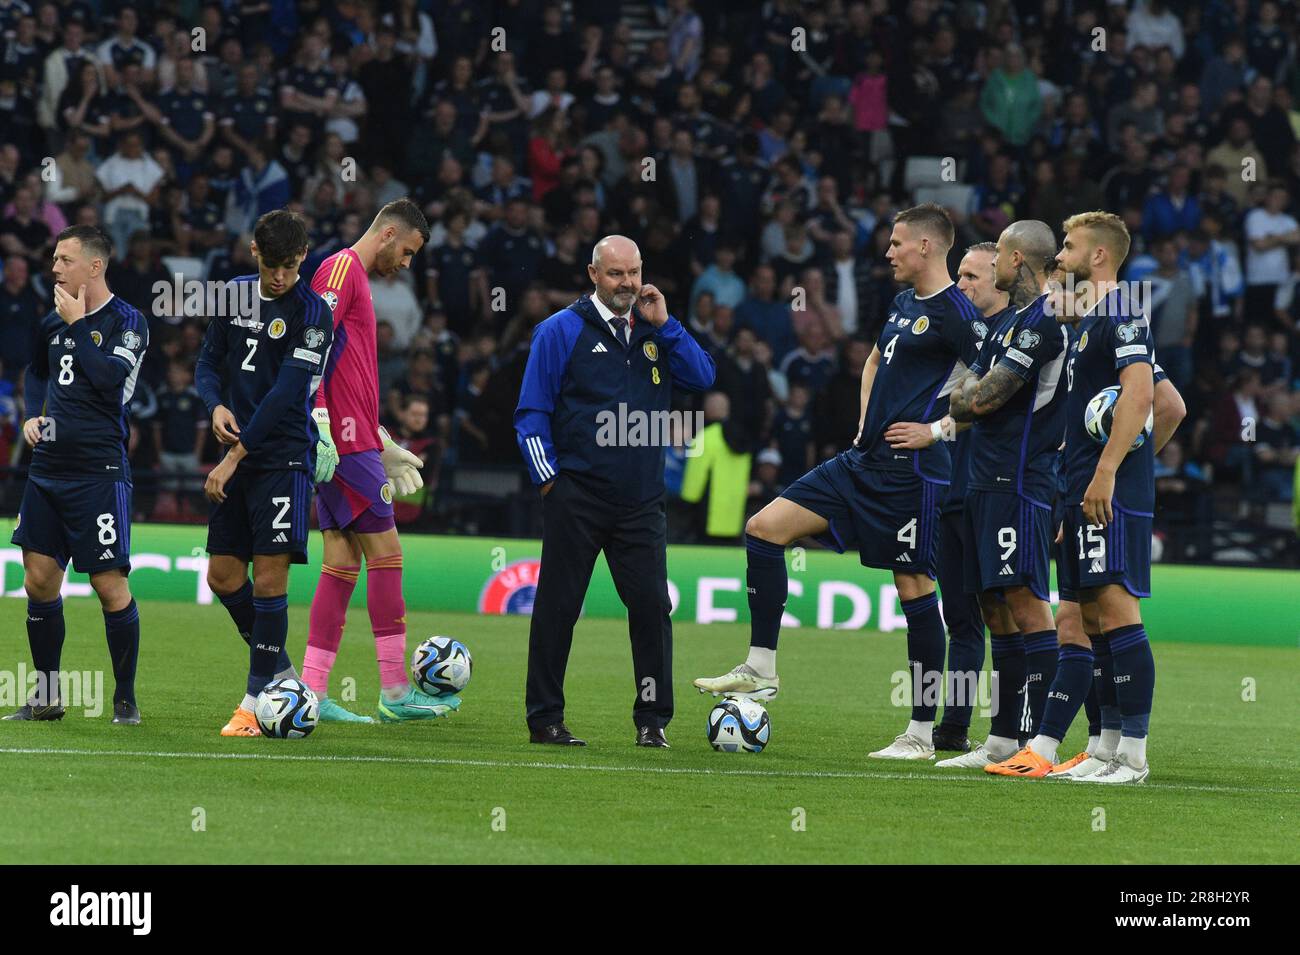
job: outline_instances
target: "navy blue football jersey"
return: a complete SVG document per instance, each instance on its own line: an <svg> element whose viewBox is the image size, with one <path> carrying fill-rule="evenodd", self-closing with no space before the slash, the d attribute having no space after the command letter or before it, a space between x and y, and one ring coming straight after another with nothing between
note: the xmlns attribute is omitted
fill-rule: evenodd
<svg viewBox="0 0 1300 955"><path fill-rule="evenodd" d="M1133 363L1155 364L1148 316L1137 313L1129 296L1122 287L1112 291L1074 326L1066 367L1068 391L1065 430L1065 502L1069 505L1080 504L1097 466L1103 447L1090 438L1085 428L1085 410L1089 401L1104 388L1119 385L1119 370ZM1116 473L1114 499L1116 504L1131 511L1150 514L1154 506L1153 442L1149 440L1125 456Z"/></svg>
<svg viewBox="0 0 1300 955"><path fill-rule="evenodd" d="M30 474L43 477L130 481L127 448L129 433L128 408L148 342L148 324L141 312L116 295L70 327L54 311L41 321L29 371L47 383L44 416L54 421L47 434L34 448ZM88 369L89 348L100 352L95 367Z"/></svg>
<svg viewBox="0 0 1300 955"><path fill-rule="evenodd" d="M966 429L957 434L951 448L951 482L943 506L943 511L955 511L963 506L969 478L971 429ZM1011 320L1016 310L1012 305L992 316L976 318L971 324L977 355L982 352L992 334L1006 321Z"/></svg>
<svg viewBox="0 0 1300 955"><path fill-rule="evenodd" d="M882 355L870 393L862 434L854 446L861 466L878 469L909 471L928 480L949 483L951 462L948 442L939 442L922 451L896 451L884 440L884 433L892 422L933 422L947 413L947 397L957 379L965 372L978 353L978 340L972 323L983 319L976 308L955 284L921 299L910 288L896 297L876 344Z"/></svg>
<svg viewBox="0 0 1300 955"><path fill-rule="evenodd" d="M241 303L240 312L252 301L252 315L217 316L210 320L199 358L200 378L215 371L224 405L233 413L242 432L246 427L275 384L282 368L288 365L310 371L309 380L267 431L265 438L249 449L239 467L314 471L314 456L318 433L311 411L332 342L333 328L331 311L307 281L298 280L290 291L275 299L261 298L257 275L234 278L234 283L253 283L253 295L230 296Z"/></svg>
<svg viewBox="0 0 1300 955"><path fill-rule="evenodd" d="M1048 508L1055 497L1057 469L1056 455L1063 439L1065 399L1063 374L1069 343L1068 329L1044 310L1047 295L1040 295L988 339L973 369L982 376L994 368L1003 368L1025 382L997 411L976 418L971 433L969 486L973 489L1013 492Z"/></svg>

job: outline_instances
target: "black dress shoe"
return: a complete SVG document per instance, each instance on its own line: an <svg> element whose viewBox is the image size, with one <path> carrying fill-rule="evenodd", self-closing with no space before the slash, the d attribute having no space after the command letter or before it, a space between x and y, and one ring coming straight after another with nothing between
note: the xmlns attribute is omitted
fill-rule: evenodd
<svg viewBox="0 0 1300 955"><path fill-rule="evenodd" d="M61 720L65 714L64 706L58 704L48 705L42 705L30 703L21 707L13 713L3 717L4 720L13 721L54 721Z"/></svg>
<svg viewBox="0 0 1300 955"><path fill-rule="evenodd" d="M932 737L933 741L933 748L937 751L965 753L971 751L971 744L964 728L956 727L945 727L941 725L934 728Z"/></svg>
<svg viewBox="0 0 1300 955"><path fill-rule="evenodd" d="M636 745L641 747L670 748L662 729L640 725L637 730Z"/></svg>
<svg viewBox="0 0 1300 955"><path fill-rule="evenodd" d="M531 743L579 746L585 746L587 742L573 736L563 722L559 722L536 728L530 727L530 739Z"/></svg>
<svg viewBox="0 0 1300 955"><path fill-rule="evenodd" d="M141 721L140 712L134 703L117 700L114 704L114 712L112 723L122 725L138 725Z"/></svg>

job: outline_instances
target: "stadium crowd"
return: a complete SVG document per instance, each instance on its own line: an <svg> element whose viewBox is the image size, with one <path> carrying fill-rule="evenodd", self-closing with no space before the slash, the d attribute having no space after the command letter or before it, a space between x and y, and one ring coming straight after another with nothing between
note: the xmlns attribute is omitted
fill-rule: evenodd
<svg viewBox="0 0 1300 955"><path fill-rule="evenodd" d="M425 208L434 232L408 273L373 282L385 424L426 460L427 497L403 502L402 519L429 528L512 530L450 508L445 490L457 468L522 470L511 422L533 325L587 290L590 248L601 235L621 232L640 243L646 274L718 363L716 391L695 403L705 418L704 455L686 457L681 433L667 453L670 492L703 504L683 511L676 537L738 540L744 518L813 464L845 447L857 429L860 372L897 289L884 259L894 211L931 197L949 206L960 232L952 259L1017 218L1041 218L1058 231L1065 216L1091 208L1121 213L1135 239L1123 278L1147 281L1158 359L1185 397L1190 416L1158 460L1158 528L1169 559L1295 560L1291 512L1300 444L1300 121L1296 6L1265 0L906 0L769 0L765 3L497 0L0 1L0 459L12 466L4 504L16 507L25 450L18 435L22 380L35 322L52 307L49 268L54 236L68 223L99 223L116 243L109 287L149 315L152 345L131 408L138 517L199 518L198 472L218 458L192 378L207 305L183 284L252 272L248 234L258 214L288 205L307 217L313 242L303 273L358 237L382 203L409 193ZM1261 534L1215 535L1216 526L1259 527Z"/></svg>

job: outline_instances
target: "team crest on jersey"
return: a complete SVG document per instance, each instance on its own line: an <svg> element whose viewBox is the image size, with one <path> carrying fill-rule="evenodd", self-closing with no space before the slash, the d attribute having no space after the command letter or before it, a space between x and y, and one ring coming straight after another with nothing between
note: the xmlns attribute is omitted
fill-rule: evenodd
<svg viewBox="0 0 1300 955"><path fill-rule="evenodd" d="M391 482L386 481L382 486L380 490L380 494L382 501L386 504L391 504L393 499L393 491Z"/></svg>
<svg viewBox="0 0 1300 955"><path fill-rule="evenodd" d="M651 341L646 341L643 345L643 351L648 360L652 362L657 361L658 353L656 344Z"/></svg>
<svg viewBox="0 0 1300 955"><path fill-rule="evenodd" d="M285 334L287 327L283 319L277 318L272 320L268 328L268 334L271 339L279 339Z"/></svg>
<svg viewBox="0 0 1300 955"><path fill-rule="evenodd" d="M1077 346L1077 351L1081 352L1086 348L1088 341L1088 332L1084 330L1079 340Z"/></svg>
<svg viewBox="0 0 1300 955"><path fill-rule="evenodd" d="M139 335L132 331L127 330L122 337L122 342L123 346L130 350L135 351L141 346L142 341Z"/></svg>
<svg viewBox="0 0 1300 955"><path fill-rule="evenodd" d="M336 309L338 301L338 298L335 292L331 290L328 290L321 295L323 299L332 311Z"/></svg>
<svg viewBox="0 0 1300 955"><path fill-rule="evenodd" d="M1018 336L1016 340L1017 347L1023 350L1028 350L1037 346L1041 341L1041 336L1030 329L1023 329Z"/></svg>
<svg viewBox="0 0 1300 955"><path fill-rule="evenodd" d="M94 345L98 347L102 344L102 334L97 330L91 332L91 338Z"/></svg>
<svg viewBox="0 0 1300 955"><path fill-rule="evenodd" d="M987 337L989 330L987 324L979 320L972 322L972 329L981 342Z"/></svg>
<svg viewBox="0 0 1300 955"><path fill-rule="evenodd" d="M916 319L912 326L912 333L918 335L923 334L928 328L930 323L929 322L928 316L923 315Z"/></svg>
<svg viewBox="0 0 1300 955"><path fill-rule="evenodd" d="M303 337L303 341L306 346L311 349L316 349L322 344L325 338L324 332L316 326L310 326L304 330Z"/></svg>
<svg viewBox="0 0 1300 955"><path fill-rule="evenodd" d="M1116 330L1117 337L1124 343L1132 343L1141 335L1138 322L1130 322L1118 326Z"/></svg>

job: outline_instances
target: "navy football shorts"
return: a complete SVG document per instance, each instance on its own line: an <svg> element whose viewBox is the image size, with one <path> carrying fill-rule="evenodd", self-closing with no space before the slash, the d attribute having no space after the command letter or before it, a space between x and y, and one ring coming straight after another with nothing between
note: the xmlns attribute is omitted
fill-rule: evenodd
<svg viewBox="0 0 1300 955"><path fill-rule="evenodd" d="M1112 502L1114 520L1106 526L1084 524L1081 505L1068 505L1065 509L1064 530L1058 574L1061 591L1077 594L1081 591L1110 584L1122 584L1134 597L1150 597L1152 514L1127 510Z"/></svg>
<svg viewBox="0 0 1300 955"><path fill-rule="evenodd" d="M939 505L948 485L923 479L912 473L861 468L855 464L847 451L815 467L784 490L781 496L825 518L831 527L817 539L840 554L857 548L863 566L915 573L924 573L934 579L939 521Z"/></svg>
<svg viewBox="0 0 1300 955"><path fill-rule="evenodd" d="M312 476L303 471L236 469L234 476L226 485L226 500L211 506L207 547L208 554L235 556L247 562L254 555L292 554L291 563L306 563L309 516L312 498Z"/></svg>
<svg viewBox="0 0 1300 955"><path fill-rule="evenodd" d="M70 559L76 571L91 575L116 568L130 573L130 528L132 485L129 481L71 480L29 476L11 542L24 549L50 556L65 570Z"/></svg>
<svg viewBox="0 0 1300 955"><path fill-rule="evenodd" d="M968 592L999 591L1008 586L1026 586L1041 600L1050 598L1050 561L1055 533L1050 509L1036 504L1013 492L1006 492L971 489L967 493L965 508L968 546L964 548L965 587Z"/></svg>
<svg viewBox="0 0 1300 955"><path fill-rule="evenodd" d="M1063 564L1068 552L1064 544L1064 536L1061 543L1055 543L1056 531L1063 527L1065 508L1063 493L1058 493L1054 500L1052 515L1053 556L1057 567L1057 578L1059 597L1060 602L1078 602L1078 597L1074 590L1064 584L1065 575Z"/></svg>

